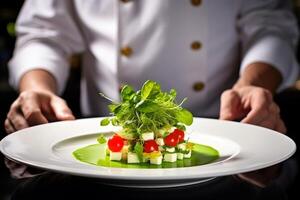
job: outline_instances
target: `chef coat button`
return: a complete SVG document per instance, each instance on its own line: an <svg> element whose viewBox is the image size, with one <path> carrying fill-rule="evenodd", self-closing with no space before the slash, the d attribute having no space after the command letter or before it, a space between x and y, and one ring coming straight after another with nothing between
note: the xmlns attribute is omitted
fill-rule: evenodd
<svg viewBox="0 0 300 200"><path fill-rule="evenodd" d="M203 82L198 82L194 83L193 87L194 91L198 92L203 90L205 85Z"/></svg>
<svg viewBox="0 0 300 200"><path fill-rule="evenodd" d="M127 46L125 47L123 47L120 51L122 55L126 57L130 57L133 53L133 49L131 47Z"/></svg>
<svg viewBox="0 0 300 200"><path fill-rule="evenodd" d="M132 0L121 0L121 2L126 3L130 2Z"/></svg>
<svg viewBox="0 0 300 200"><path fill-rule="evenodd" d="M191 0L191 4L194 6L200 6L202 4L202 0Z"/></svg>
<svg viewBox="0 0 300 200"><path fill-rule="evenodd" d="M191 43L191 49L197 51L195 50L200 50L202 46L202 43L198 41L195 41Z"/></svg>

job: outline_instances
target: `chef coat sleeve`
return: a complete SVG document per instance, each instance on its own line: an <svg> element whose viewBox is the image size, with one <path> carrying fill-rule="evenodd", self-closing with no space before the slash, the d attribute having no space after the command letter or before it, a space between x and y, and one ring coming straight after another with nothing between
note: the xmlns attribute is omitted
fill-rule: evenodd
<svg viewBox="0 0 300 200"><path fill-rule="evenodd" d="M295 54L295 51L298 40L298 28L296 20L291 9L291 2L288 0L251 0L253 1L243 0L240 7L240 15L237 23L239 28L243 53L242 62L240 71L240 75L250 63L261 62L269 64L278 69L282 76L283 80L279 88L279 90L291 85L298 78L298 68L299 68Z"/></svg>
<svg viewBox="0 0 300 200"><path fill-rule="evenodd" d="M82 37L74 19L71 1L67 0L49 0L45 1L37 0L29 0L25 1L17 20L16 25L17 39L13 57L9 62L10 84L16 89L18 89L20 79L24 73L34 69L42 69L51 73L56 80L59 95L63 92L69 72L69 58L71 54L83 51L83 46L84 48Z"/></svg>

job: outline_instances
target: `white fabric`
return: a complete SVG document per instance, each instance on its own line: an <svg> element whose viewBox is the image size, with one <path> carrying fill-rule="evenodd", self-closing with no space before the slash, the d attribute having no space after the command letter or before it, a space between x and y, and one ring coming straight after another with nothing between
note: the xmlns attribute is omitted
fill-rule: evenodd
<svg viewBox="0 0 300 200"><path fill-rule="evenodd" d="M107 113L107 102L97 94L101 92L114 99L118 99L119 85L126 83L132 85L138 89L146 79L152 79L160 83L165 91L174 88L178 90L179 98L189 97L184 106L192 110L196 116L218 116L221 92L232 86L244 69L253 62L265 62L271 64L281 72L284 79L281 88L288 86L298 77L298 67L294 53L294 49L298 38L297 24L288 6L289 1L273 0L254 0L250 1L242 0L203 0L201 6L192 6L191 1L173 0L133 0L127 3L116 0L26 0L17 22L18 38L14 55L10 63L11 84L17 87L21 76L31 69L42 68L53 74L57 81L60 94L64 89L68 73L68 59L71 54L83 51L83 72L81 84L81 103L83 114L97 116ZM126 57L120 55L120 47L129 46L134 50L132 56ZM205 82L205 88L200 93L193 90L194 83L200 81ZM199 51L193 51L190 46L193 41L199 41L203 44Z"/></svg>

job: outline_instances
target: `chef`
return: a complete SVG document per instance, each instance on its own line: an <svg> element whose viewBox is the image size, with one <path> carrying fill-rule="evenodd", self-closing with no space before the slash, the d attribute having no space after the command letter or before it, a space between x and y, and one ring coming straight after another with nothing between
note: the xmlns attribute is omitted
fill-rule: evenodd
<svg viewBox="0 0 300 200"><path fill-rule="evenodd" d="M84 116L98 116L107 114L107 103L97 94L101 92L113 99L119 99L119 88L126 83L139 89L144 81L151 79L161 84L163 90L176 89L180 99L187 97L184 107L190 109L196 116L220 118L226 120L236 120L266 127L284 133L286 129L279 115L279 109L272 97L274 93L292 84L298 76L298 66L294 52L298 37L297 23L290 9L290 1L278 0L261 1L231 0L221 1L211 0L89 0L63 0L26 0L17 21L17 41L13 57L9 63L10 83L21 93L12 105L5 122L5 128L8 133L31 126L59 120L73 120L74 116L64 100L59 96L64 90L69 71L69 57L77 52L83 54L81 85L81 108Z"/></svg>

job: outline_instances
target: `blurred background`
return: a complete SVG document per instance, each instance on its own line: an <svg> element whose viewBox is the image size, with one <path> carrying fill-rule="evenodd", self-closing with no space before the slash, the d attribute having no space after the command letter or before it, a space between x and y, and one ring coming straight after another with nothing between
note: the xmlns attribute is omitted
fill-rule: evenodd
<svg viewBox="0 0 300 200"><path fill-rule="evenodd" d="M0 10L0 140L6 135L4 128L4 121L11 104L16 98L18 94L14 89L9 86L8 79L8 74L7 63L11 57L13 52L15 40L15 22L19 12L22 6L23 2L22 0L11 0L7 1L1 1ZM80 55L75 55L70 59L71 73L68 82L66 91L64 92L63 96L66 100L77 118L80 117L79 99L80 59ZM7 169L4 164L3 156L0 152L0 200L5 200L9 199L10 194L14 189L15 184L16 186L16 181L10 177L10 175Z"/></svg>
<svg viewBox="0 0 300 200"><path fill-rule="evenodd" d="M14 48L15 38L15 21L23 2L22 0L11 0L7 1L2 1L0 8L0 139L6 136L3 124L10 106L17 96L17 92L10 87L8 83L8 74L7 63L11 57ZM300 118L300 77L294 86L283 91L276 95L275 98L281 109L281 114L288 129L288 133L296 142L299 146ZM66 91L64 92L63 97L68 103L76 117L80 117L79 102L79 86L81 62L80 55L73 55L70 60L71 70L71 75L69 78ZM9 194L13 189L15 184L15 180L11 179L8 172L3 163L3 156L0 154L0 200L5 199L9 199ZM294 0L294 12L298 19L298 24L300 24L300 0ZM295 185L289 189L289 195L297 194L296 187ZM300 50L297 51L298 60L300 60ZM299 159L299 150L295 156ZM300 183L299 178L296 181Z"/></svg>

